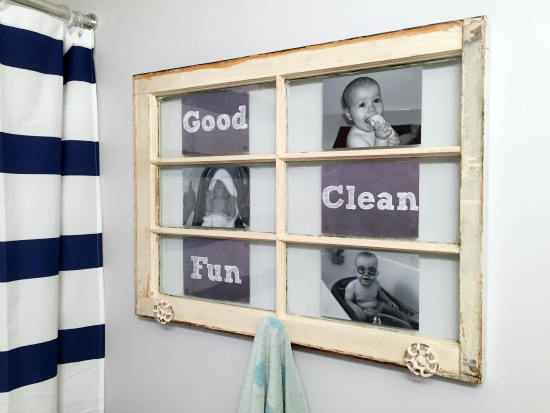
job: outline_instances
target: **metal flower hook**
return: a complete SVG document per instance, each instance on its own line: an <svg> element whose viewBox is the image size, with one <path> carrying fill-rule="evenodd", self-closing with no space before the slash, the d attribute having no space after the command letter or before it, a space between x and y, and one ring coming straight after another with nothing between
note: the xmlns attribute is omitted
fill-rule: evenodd
<svg viewBox="0 0 550 413"><path fill-rule="evenodd" d="M157 321L162 324L165 324L173 319L173 313L172 308L170 304L164 300L158 300L155 304L153 310L153 314Z"/></svg>
<svg viewBox="0 0 550 413"><path fill-rule="evenodd" d="M430 377L438 370L439 364L437 355L431 347L425 344L419 343L415 343L408 347L405 353L404 358L407 366L411 372L418 376L425 377Z"/></svg>

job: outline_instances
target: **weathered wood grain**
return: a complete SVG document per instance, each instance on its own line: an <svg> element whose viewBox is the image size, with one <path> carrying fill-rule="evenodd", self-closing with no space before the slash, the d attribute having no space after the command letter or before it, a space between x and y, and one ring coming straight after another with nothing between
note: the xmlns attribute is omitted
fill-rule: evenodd
<svg viewBox="0 0 550 413"><path fill-rule="evenodd" d="M460 203L460 235L461 249L460 272L460 373L483 380L484 373L484 350L483 311L484 279L482 269L483 252L482 247L483 223L483 161L485 82L485 40L486 22L485 18L466 19L463 28L462 77L462 96L461 145L462 149Z"/></svg>
<svg viewBox="0 0 550 413"><path fill-rule="evenodd" d="M437 352L440 362L439 375L477 383L482 381L484 368L483 299L484 290L482 240L483 162L485 47L486 18L475 18L362 38L210 64L134 76L135 167L135 277L136 315L153 317L153 306L157 299L165 299L173 306L175 322L253 336L261 319L274 314L286 325L293 343L300 346L403 366L405 348L417 341L430 345ZM287 153L287 80L297 78L460 56L462 53L462 133L460 146L432 147L409 147L300 153ZM460 218L461 244L448 244L380 239L294 235L287 233L287 164L292 162L361 160L366 159L390 159L461 156ZM286 268L287 244L296 244L366 248L400 251L460 255L460 342L420 336L413 333L366 327L355 323L303 317L287 313ZM159 158L158 97L193 91L265 82L276 82L276 154ZM274 163L276 168L276 234L245 231L198 228L166 228L159 225L159 168L168 165L202 165ZM276 242L276 312L245 307L163 295L159 290L159 239L161 235L189 236Z"/></svg>

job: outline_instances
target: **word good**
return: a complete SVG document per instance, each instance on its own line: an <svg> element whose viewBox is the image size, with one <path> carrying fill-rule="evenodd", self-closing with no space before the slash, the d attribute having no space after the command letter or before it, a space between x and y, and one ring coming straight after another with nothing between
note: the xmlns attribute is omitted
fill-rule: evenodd
<svg viewBox="0 0 550 413"><path fill-rule="evenodd" d="M230 283L242 284L242 281L239 276L239 270L237 266L228 265L224 265L225 274L225 278L222 280L221 273L221 265L208 264L208 257L190 256L193 263L193 270L191 276L192 279L201 279L202 277L200 271L203 267L202 263L207 265L208 273L208 278L212 281L224 281ZM236 276L234 282L232 276L232 275Z"/></svg>
<svg viewBox="0 0 550 413"><path fill-rule="evenodd" d="M367 192L362 192L357 198L357 204L361 209L366 210L374 208L375 202L378 210L394 210L393 199L392 195L386 192L382 192L377 195L379 201L376 202L373 193ZM338 197L337 202L332 202L330 198L333 191L341 195L343 194L343 185L336 186L332 185L323 189L322 196L323 202L326 207L333 209L339 208L344 204L344 200ZM408 210L407 201L408 199L411 212L420 210L416 203L416 196L411 192L397 192L397 196L399 200L399 204L396 210L403 211ZM348 193L348 201L344 209L356 210L355 197L355 186L346 185L346 189Z"/></svg>
<svg viewBox="0 0 550 413"><path fill-rule="evenodd" d="M183 118L183 126L186 131L190 133L194 133L198 131L201 126L204 131L209 132L213 130L216 126L223 131L228 129L232 125L234 129L247 129L248 125L246 122L246 106L244 105L239 106L239 111L234 114L231 120L228 114L220 114L215 121L214 116L208 115L204 116L201 121L197 120L193 120L190 126L189 122L190 118L194 118L199 119L200 116L199 111L190 111L186 112Z"/></svg>

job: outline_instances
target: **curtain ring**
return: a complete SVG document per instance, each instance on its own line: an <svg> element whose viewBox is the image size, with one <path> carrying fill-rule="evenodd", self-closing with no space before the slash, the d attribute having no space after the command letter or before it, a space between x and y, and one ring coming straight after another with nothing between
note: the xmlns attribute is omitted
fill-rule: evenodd
<svg viewBox="0 0 550 413"><path fill-rule="evenodd" d="M66 5L60 5L60 7L62 7L66 9L70 14L70 18L64 25L65 28L67 29L71 27L74 23L74 13L72 9Z"/></svg>
<svg viewBox="0 0 550 413"><path fill-rule="evenodd" d="M81 12L79 11L77 12L79 24L79 28L78 33L80 39L83 33L83 16Z"/></svg>

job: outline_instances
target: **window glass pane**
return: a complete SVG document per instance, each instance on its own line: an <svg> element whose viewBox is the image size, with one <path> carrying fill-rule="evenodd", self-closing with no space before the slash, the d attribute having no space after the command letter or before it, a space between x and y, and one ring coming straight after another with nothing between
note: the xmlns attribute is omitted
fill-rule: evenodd
<svg viewBox="0 0 550 413"><path fill-rule="evenodd" d="M447 255L402 253L377 250L344 249L337 247L324 248L316 246L296 245L292 244L287 247L287 311L292 314L317 318L331 319L336 321L360 323L368 327L380 327L404 329L426 336L458 340L459 332L459 256ZM381 286L386 297L398 306L397 312L387 308L388 304L376 293L374 304L371 285L359 284L358 276L362 272L367 275L372 267L376 267L377 274L375 278ZM347 300L351 300L365 315L366 321L359 321L357 314Z"/></svg>
<svg viewBox="0 0 550 413"><path fill-rule="evenodd" d="M261 154L275 153L275 102L276 96L274 83L269 83L212 91L191 93L159 98L159 135L160 157L177 157L199 155Z"/></svg>
<svg viewBox="0 0 550 413"><path fill-rule="evenodd" d="M248 166L238 165L213 165L188 167L172 166L160 168L160 226L175 227L225 228L249 230L260 232L275 232L275 167L271 164L257 164Z"/></svg>
<svg viewBox="0 0 550 413"><path fill-rule="evenodd" d="M459 158L419 158L419 166L418 197L417 201L418 211L418 236L411 239L426 242L459 243L459 203L460 163ZM289 233L305 235L334 235L325 233L322 227L323 191L322 184L323 166L335 163L311 163L289 163L287 168L288 208L288 217L287 228ZM349 212L350 216L366 217L378 208L374 207L370 210L364 210L358 207L358 198L363 191L369 191L373 184L366 175L363 182L355 187L353 197L355 208ZM342 186L342 194L331 192L332 203L339 199L344 201L339 209L346 211L350 191L346 191L346 187L351 181L342 181L338 183ZM394 207L396 211L399 204L397 193L392 192ZM383 161L365 161L363 162L353 162L347 164L372 164ZM372 194L376 199L378 191ZM397 163L402 161L384 161ZM349 235L361 236L360 234L350 234ZM390 236L387 238L403 238ZM371 234L363 236L376 236ZM341 233L337 235L347 235Z"/></svg>
<svg viewBox="0 0 550 413"><path fill-rule="evenodd" d="M372 117L372 124L366 121L374 114L381 115L399 136L401 145L440 146L460 145L461 85L461 59L444 60L416 65L381 69L289 81L288 100L288 152L309 152L351 147L367 147L372 144L375 136L371 129L381 120ZM377 140L376 145L387 145L387 140ZM344 100L344 90L349 86Z"/></svg>
<svg viewBox="0 0 550 413"><path fill-rule="evenodd" d="M235 240L219 240L203 238L171 236L160 236L160 290L162 294L195 299L199 299L275 311L275 244L271 242L254 242ZM197 272L200 278L190 278L194 268L192 257L199 257L203 259L194 258ZM240 271L238 284L236 272L226 267L237 267ZM213 268L209 274L209 264ZM228 274L232 282L227 282Z"/></svg>

